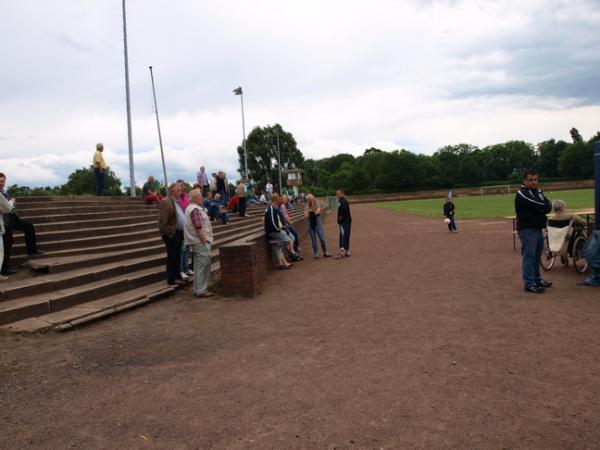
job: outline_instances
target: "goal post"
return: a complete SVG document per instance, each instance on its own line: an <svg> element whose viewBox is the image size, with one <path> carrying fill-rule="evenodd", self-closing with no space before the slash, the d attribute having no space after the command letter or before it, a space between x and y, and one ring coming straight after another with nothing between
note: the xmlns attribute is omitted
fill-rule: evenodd
<svg viewBox="0 0 600 450"><path fill-rule="evenodd" d="M511 194L511 189L510 184L506 184L504 185L482 186L480 188L480 194L481 196L486 195Z"/></svg>

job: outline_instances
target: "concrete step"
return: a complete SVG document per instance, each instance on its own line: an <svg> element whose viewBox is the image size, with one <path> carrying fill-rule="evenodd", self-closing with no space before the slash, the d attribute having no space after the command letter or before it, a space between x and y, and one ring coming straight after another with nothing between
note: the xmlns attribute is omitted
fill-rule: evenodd
<svg viewBox="0 0 600 450"><path fill-rule="evenodd" d="M40 232L36 231L37 242L42 246L47 242L86 238L91 237L98 238L103 236L119 234L125 234L129 235L147 230L152 230L158 234L158 228L156 220L146 221L121 225L119 221L115 221L114 225L99 227L82 228L67 230L45 231ZM14 234L13 244L24 243L24 233Z"/></svg>
<svg viewBox="0 0 600 450"><path fill-rule="evenodd" d="M113 277L51 292L41 293L0 303L0 325L59 311L97 299L108 297L152 283L156 283L165 278L164 267L152 267L125 274L115 275ZM163 286L168 287L165 280Z"/></svg>
<svg viewBox="0 0 600 450"><path fill-rule="evenodd" d="M73 220L63 221L47 222L35 221L35 225L36 233L69 230L75 230L83 228L96 228L112 226L116 223L120 225L124 225L145 222L157 223L157 214L135 214L125 215L108 218L102 217L91 219L87 219L75 216L69 216Z"/></svg>
<svg viewBox="0 0 600 450"><path fill-rule="evenodd" d="M51 204L47 204L42 208L28 208L19 206L16 211L21 217L27 217L31 218L35 217L59 214L75 214L99 212L124 211L130 211L158 210L156 205L148 205L144 203L125 205L114 205L110 204L104 205L82 206L67 206L54 208Z"/></svg>
<svg viewBox="0 0 600 450"><path fill-rule="evenodd" d="M93 247L107 245L106 243L126 243L130 241L137 241L148 238L158 237L158 231L157 227L149 227L146 229L140 230L129 233L119 233L100 236L93 236L81 238L57 240L51 241L39 241L41 249L46 252L61 250L74 249L84 247ZM26 252L25 246L22 242L21 238L12 246L12 251L14 255L24 255Z"/></svg>
<svg viewBox="0 0 600 450"><path fill-rule="evenodd" d="M177 286L167 286L161 281L105 298L92 301L60 311L25 319L2 326L0 328L10 332L27 333L39 332L51 329L63 331L79 325L145 304L149 302L167 297L176 290Z"/></svg>
<svg viewBox="0 0 600 450"><path fill-rule="evenodd" d="M136 203L141 201L141 197L115 196L104 196L82 195L53 195L49 196L41 196L17 197L17 203L41 203L67 201L84 201L110 203L112 204L117 203L127 203L131 202Z"/></svg>
<svg viewBox="0 0 600 450"><path fill-rule="evenodd" d="M11 281L3 282L0 286L0 302L35 295L42 293L47 293L77 286L93 281L98 281L108 279L117 275L121 275L152 267L164 266L165 258L163 251L154 254L98 265L91 271L86 267L79 268L66 271L56 274L42 275L23 280Z"/></svg>
<svg viewBox="0 0 600 450"><path fill-rule="evenodd" d="M157 217L158 209L150 209L144 210L138 209L132 210L129 208L124 207L110 211L99 210L92 212L71 214L73 213L50 214L31 216L26 216L22 214L19 214L21 218L30 221L35 224L44 224L58 222L71 222L79 220L112 219L118 219L122 217L127 217L133 215L138 215L142 217Z"/></svg>

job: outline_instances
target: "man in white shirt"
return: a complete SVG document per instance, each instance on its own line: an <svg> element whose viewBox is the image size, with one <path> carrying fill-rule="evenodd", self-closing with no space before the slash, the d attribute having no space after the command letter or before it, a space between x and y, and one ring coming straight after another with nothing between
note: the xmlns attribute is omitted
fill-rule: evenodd
<svg viewBox="0 0 600 450"><path fill-rule="evenodd" d="M270 181L269 179L266 184L265 189L267 200L271 201L270 200L273 193L273 186Z"/></svg>
<svg viewBox="0 0 600 450"><path fill-rule="evenodd" d="M202 205L202 191L199 189L194 189L189 193L190 203L185 212L184 225L184 236L186 245L191 245L193 250L194 272L194 295L199 298L204 298L213 296L214 294L208 291L208 287L211 270L211 246L213 242L213 235L209 217Z"/></svg>

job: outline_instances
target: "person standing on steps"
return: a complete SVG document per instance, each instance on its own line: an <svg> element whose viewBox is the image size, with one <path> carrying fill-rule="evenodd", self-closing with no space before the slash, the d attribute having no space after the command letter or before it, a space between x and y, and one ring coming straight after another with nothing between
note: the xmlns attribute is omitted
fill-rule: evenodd
<svg viewBox="0 0 600 450"><path fill-rule="evenodd" d="M184 227L184 232L185 244L192 247L194 268L193 279L193 292L196 297L201 298L212 297L214 294L208 291L209 282L211 270L211 246L213 242L212 228L209 217L206 211L203 207L202 191L199 189L194 189L189 193L190 203L185 212Z"/></svg>
<svg viewBox="0 0 600 450"><path fill-rule="evenodd" d="M538 173L532 170L524 173L522 184L515 196L516 226L521 245L522 265L522 275L525 291L531 293L543 293L545 289L551 287L552 283L541 278L540 271L540 258L543 250L544 240L542 229L546 227L547 219L546 214L550 213L552 206L550 201L538 187Z"/></svg>
<svg viewBox="0 0 600 450"><path fill-rule="evenodd" d="M210 188L210 185L207 174L205 172L205 167L203 166L202 165L197 173L197 182L202 190L203 197L208 192Z"/></svg>
<svg viewBox="0 0 600 450"><path fill-rule="evenodd" d="M339 239L339 251L335 259L340 259L344 257L351 257L350 248L350 236L352 219L349 204L342 189L337 189L336 196L338 199L338 210L337 221L340 230Z"/></svg>
<svg viewBox="0 0 600 450"><path fill-rule="evenodd" d="M3 215L3 223L4 231L2 238L3 252L4 256L0 272L3 275L12 275L17 272L10 267L10 259L13 242L13 234L14 230L24 231L26 249L28 256L33 256L43 254L43 251L39 250L34 226L31 222L21 219L15 211L16 205L16 200L6 193L4 189L6 184L6 175L0 172L0 194L8 203L11 210Z"/></svg>
<svg viewBox="0 0 600 450"><path fill-rule="evenodd" d="M0 195L0 238L2 238L5 232L4 223L4 215L10 213L13 208L12 202L11 204L4 195ZM0 268L3 264L4 258L4 245L0 244ZM0 281L8 280L8 277L0 274Z"/></svg>
<svg viewBox="0 0 600 450"><path fill-rule="evenodd" d="M451 194L445 199L443 207L443 214L446 218L445 222L447 225L450 232L458 232L455 222L455 206L451 199Z"/></svg>
<svg viewBox="0 0 600 450"><path fill-rule="evenodd" d="M169 195L163 199L159 205L159 215L158 219L159 231L165 244L167 256L166 261L166 269L167 283L170 285L185 283L180 276L181 250L183 239L184 220L183 215L177 213L177 208L181 207L176 203L180 195L181 187L179 183L174 183L169 186Z"/></svg>
<svg viewBox="0 0 600 450"><path fill-rule="evenodd" d="M104 148L102 143L98 143L96 146L96 150L93 158L94 172L96 179L96 196L100 196L104 195L105 180L106 172L106 164L103 157L103 152Z"/></svg>

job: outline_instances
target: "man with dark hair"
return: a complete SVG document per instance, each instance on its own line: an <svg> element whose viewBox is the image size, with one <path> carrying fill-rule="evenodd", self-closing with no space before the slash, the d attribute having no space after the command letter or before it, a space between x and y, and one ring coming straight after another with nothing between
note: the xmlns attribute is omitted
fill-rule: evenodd
<svg viewBox="0 0 600 450"><path fill-rule="evenodd" d="M546 227L547 220L546 215L551 211L552 207L550 200L545 197L542 191L538 187L538 174L531 169L524 174L522 184L515 197L516 225L521 244L522 266L522 274L524 285L524 291L532 293L543 293L545 289L551 287L552 283L542 279L540 273L540 259L543 249L543 236L542 229Z"/></svg>
<svg viewBox="0 0 600 450"><path fill-rule="evenodd" d="M336 259L340 259L344 257L351 257L350 248L350 237L352 218L350 212L349 204L342 189L337 189L336 196L338 199L338 214L337 221L340 229L339 242L339 252L336 256Z"/></svg>
<svg viewBox="0 0 600 450"><path fill-rule="evenodd" d="M16 200L4 191L6 180L6 175L0 172L0 193L9 203L12 209L11 211L3 216L5 232L2 237L3 241L4 258L0 272L3 275L11 275L17 272L10 268L10 258L13 241L13 230L24 231L27 254L31 256L44 253L37 248L37 243L34 225L28 221L22 220L14 210L16 206Z"/></svg>

